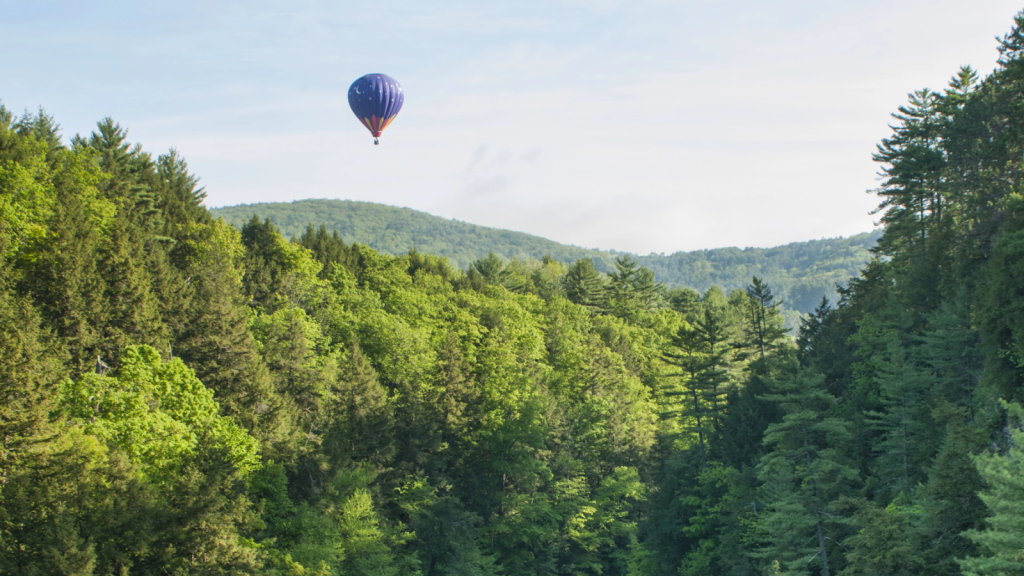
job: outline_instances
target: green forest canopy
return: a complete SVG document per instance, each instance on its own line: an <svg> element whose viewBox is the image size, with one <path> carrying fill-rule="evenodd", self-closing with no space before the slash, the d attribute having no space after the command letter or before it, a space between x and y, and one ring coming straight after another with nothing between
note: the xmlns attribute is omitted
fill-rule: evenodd
<svg viewBox="0 0 1024 576"><path fill-rule="evenodd" d="M647 267L624 255L603 275L588 257L571 262L480 257L465 270L418 250L395 256L312 229L289 241L268 219L252 218L237 229L206 210L197 178L174 150L154 158L110 119L65 145L54 120L42 112L16 117L0 105L0 510L0 575L645 576L1020 575L1024 570L1024 197L1016 184L1024 156L1024 11L1000 43L1000 66L984 80L963 67L942 91L918 90L894 115L893 132L875 152L885 178L878 192L884 232L867 267L841 290L837 303L822 302L790 338L770 283L753 276L743 290L664 290Z"/></svg>
<svg viewBox="0 0 1024 576"><path fill-rule="evenodd" d="M562 244L530 234L480 226L443 218L407 208L400 208L369 202L324 199L274 203L247 204L211 209L212 213L239 228L254 215L271 220L286 237L297 238L311 224L316 227L324 224L329 232L336 231L346 243L359 243L392 255L404 254L411 249L448 258L457 268L465 269L474 261L493 253L504 259L540 260L546 255L565 265L582 258L591 258L600 272L614 271L614 260L623 253L588 249ZM752 276L759 276L772 285L786 309L810 314L824 295L835 300L835 286L858 274L870 258L870 251L882 233L878 231L849 237L798 242L772 248L723 248L659 255L634 256L638 263L654 271L658 280L671 287L687 287L703 292L715 284L726 291L745 287Z"/></svg>

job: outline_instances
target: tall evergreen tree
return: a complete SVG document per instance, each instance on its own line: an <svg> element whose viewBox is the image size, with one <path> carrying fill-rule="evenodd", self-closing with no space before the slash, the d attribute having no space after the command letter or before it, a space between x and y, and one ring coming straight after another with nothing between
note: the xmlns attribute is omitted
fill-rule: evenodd
<svg viewBox="0 0 1024 576"><path fill-rule="evenodd" d="M886 336L885 349L879 351L873 362L877 368L876 378L881 410L866 413L870 426L879 433L875 441L876 454L874 475L880 486L888 489L888 499L893 499L901 492L908 493L923 480L925 470L937 447L933 441L935 424L931 416L933 404L929 402L928 394L935 384L934 378L914 362L906 348L896 335L891 333Z"/></svg>
<svg viewBox="0 0 1024 576"><path fill-rule="evenodd" d="M338 403L335 409L334 427L325 441L327 452L336 463L346 463L352 460L366 460L380 467L388 464L394 456L393 436L393 407L389 405L387 391L381 386L377 373L368 362L357 342L352 342L346 358L341 364L335 394Z"/></svg>
<svg viewBox="0 0 1024 576"><path fill-rule="evenodd" d="M882 141L874 158L876 162L884 163L883 173L886 178L877 193L884 199L877 210L882 213L882 221L886 226L886 232L878 246L883 253L892 254L914 247L923 247L928 235L929 225L941 218L943 186L941 180L946 157L940 145L945 124L941 107L942 94L924 89L910 94L908 104L899 108L899 112L892 116L899 122L894 128L895 135Z"/></svg>
<svg viewBox="0 0 1024 576"><path fill-rule="evenodd" d="M477 272L487 284L495 284L499 283L501 274L505 267L504 261L491 251L487 257L476 260L471 264L471 268Z"/></svg>
<svg viewBox="0 0 1024 576"><path fill-rule="evenodd" d="M984 482L971 456L981 448L984 436L966 424L963 409L939 406L936 410L940 422L946 421L944 438L928 472L927 481L916 496L921 511L918 532L923 543L921 556L931 572L941 576L961 574L956 561L979 551L965 535L965 531L979 529L988 510L978 496L984 486Z"/></svg>
<svg viewBox="0 0 1024 576"><path fill-rule="evenodd" d="M688 317L695 312L700 300L700 293L690 288L677 288L670 289L667 293L667 300L670 306L684 317Z"/></svg>
<svg viewBox="0 0 1024 576"><path fill-rule="evenodd" d="M479 389L473 381L473 374L460 348L460 343L457 335L449 330L440 344L438 355L438 380L442 391L438 400L443 441L448 446L459 441L467 431L479 424L481 405Z"/></svg>
<svg viewBox="0 0 1024 576"><path fill-rule="evenodd" d="M17 120L12 127L16 130L19 135L32 138L46 145L48 156L57 150L63 148L60 129L53 116L47 114L41 106L36 114L27 113Z"/></svg>
<svg viewBox="0 0 1024 576"><path fill-rule="evenodd" d="M591 308L602 308L605 302L604 291L604 281L600 272L595 268L592 259L582 259L576 261L569 267L563 282L567 298L574 303Z"/></svg>
<svg viewBox="0 0 1024 576"><path fill-rule="evenodd" d="M609 275L609 281L606 287L607 308L614 314L622 318L633 319L638 312L651 310L661 301L664 290L664 285L655 281L655 276L653 271L639 265L637 261L627 254L617 258L615 262L616 270Z"/></svg>
<svg viewBox="0 0 1024 576"><path fill-rule="evenodd" d="M39 257L26 281L42 315L66 345L72 359L73 374L95 370L98 356L104 354L103 331L110 314L109 306L103 297L107 284L101 273L99 248L100 234L82 202L73 190L61 192L50 229L54 232L41 250Z"/></svg>
<svg viewBox="0 0 1024 576"><path fill-rule="evenodd" d="M750 346L754 348L760 359L764 360L767 352L773 350L783 339L788 331L783 325L783 320L779 311L779 303L775 302L775 298L770 287L759 278L755 276L746 291L748 299L747 314L747 320L745 326L746 337Z"/></svg>
<svg viewBox="0 0 1024 576"><path fill-rule="evenodd" d="M320 278L329 279L337 267L342 266L351 270L355 268L354 256L338 234L337 230L333 231L333 235L328 234L326 226L322 225L316 229L310 224L302 235L298 238L298 243L312 252L317 261L324 265L320 273Z"/></svg>
<svg viewBox="0 0 1024 576"><path fill-rule="evenodd" d="M1024 562L1021 557L1021 551L1024 547L1024 467L1024 410L1018 404L1003 404L1008 413L1009 420L1006 431L1009 440L1003 453L982 454L976 460L976 465L987 487L980 497L991 511L984 530L971 530L965 534L978 547L980 554L959 560L960 567L967 576L979 576L991 574L1010 575L1024 574Z"/></svg>
<svg viewBox="0 0 1024 576"><path fill-rule="evenodd" d="M267 312L273 312L278 306L286 276L286 263L282 261L282 254L277 244L280 238L274 225L269 219L262 222L255 216L241 229L241 240L246 249L243 284L252 306L261 308Z"/></svg>
<svg viewBox="0 0 1024 576"><path fill-rule="evenodd" d="M162 213L162 220L165 227L163 233L177 242L191 237L197 225L208 223L211 218L203 203L206 197L205 187L199 186L199 177L189 172L188 164L173 147L169 152L158 157L155 167L160 184L159 203L158 207Z"/></svg>
<svg viewBox="0 0 1024 576"><path fill-rule="evenodd" d="M194 291L187 314L187 322L175 339L173 350L193 369L204 384L214 390L224 412L234 417L257 437L273 445L288 435L280 428L283 417L280 397L274 390L269 374L259 355L257 345L249 328L249 312L245 304L242 286L242 248L236 231L221 221L214 221L204 228L202 251L186 270L189 285Z"/></svg>
<svg viewBox="0 0 1024 576"><path fill-rule="evenodd" d="M732 391L733 384L728 371L729 361L731 354L731 344L723 316L719 310L715 310L712 306L704 306L702 315L698 317L694 325L697 340L704 354L704 358L694 383L701 391L701 395L709 407L711 425L717 435L720 431L723 420L726 396Z"/></svg>
<svg viewBox="0 0 1024 576"><path fill-rule="evenodd" d="M707 361L705 355L705 347L699 332L687 325L680 327L672 341L673 351L664 353L667 362L681 369L679 376L685 379L682 383L666 390L663 394L681 407L671 413L685 423L693 424L683 426L690 434L696 434L702 469L707 467L708 444L713 431L707 395L700 378Z"/></svg>
<svg viewBox="0 0 1024 576"><path fill-rule="evenodd" d="M772 449L758 463L758 476L761 481L765 508L758 520L758 531L761 536L761 546L752 554L770 564L776 562L780 574L809 575L809 562L815 559L820 563L822 576L828 576L835 571L835 555L844 519L835 506L837 499L854 485L858 477L856 469L850 466L845 455L845 444L851 439L847 422L828 414L837 400L827 393L821 376L791 365L788 372L772 383L773 394L766 396L768 400L778 403L783 412L782 421L768 426L763 443Z"/></svg>
<svg viewBox="0 0 1024 576"><path fill-rule="evenodd" d="M160 315L160 304L152 288L151 270L147 265L148 255L144 246L133 232L131 224L123 211L115 219L108 233L108 244L104 247L99 264L99 270L106 282L103 296L109 311L104 337L105 356L113 359L127 346L133 344L148 344L162 350L167 348L169 335ZM163 254L157 254L155 258L161 258Z"/></svg>
<svg viewBox="0 0 1024 576"><path fill-rule="evenodd" d="M55 409L55 385L67 374L59 344L40 325L40 318L28 300L11 292L11 283L8 271L0 271L0 371L0 436L2 443L0 451L0 499L7 479L32 466L33 462L45 454L44 447L53 441L58 432L58 427L50 418Z"/></svg>

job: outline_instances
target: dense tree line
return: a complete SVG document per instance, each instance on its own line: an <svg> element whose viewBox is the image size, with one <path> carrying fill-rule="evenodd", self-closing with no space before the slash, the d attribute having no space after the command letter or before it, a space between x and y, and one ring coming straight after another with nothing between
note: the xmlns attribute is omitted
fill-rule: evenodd
<svg viewBox="0 0 1024 576"><path fill-rule="evenodd" d="M392 255L405 254L411 249L448 258L454 266L463 269L492 252L504 260L540 260L545 256L567 265L579 259L591 259L599 272L610 273L615 270L615 261L622 253L569 246L529 234L474 225L408 209L367 202L340 200L302 200L288 203L264 203L215 208L213 214L240 228L255 214L272 221L284 236L297 239L309 224L324 224L329 232L337 231L345 243L359 243ZM754 275L770 283L779 298L788 327L798 327L801 313L810 313L824 295L834 299L836 283L843 285L869 261L880 231L848 237L805 241L772 248L721 248L666 254L630 255L641 265L651 270L669 287L690 288L703 292L715 284L725 291L744 288Z"/></svg>
<svg viewBox="0 0 1024 576"><path fill-rule="evenodd" d="M606 274L588 260L505 260L491 253L460 271L443 258L414 251L397 258L344 240L321 226L286 240L271 221L254 217L238 230L205 210L198 181L175 151L153 158L110 119L64 146L56 123L42 111L17 117L0 109L0 574L577 575L687 575L1023 574L1024 430L1024 200L1017 186L1024 155L1024 12L1001 44L1000 67L983 81L964 68L943 92L915 91L877 152L885 179L878 191L885 232L866 270L789 333L771 286L754 276L745 289L669 290L631 256L620 256Z"/></svg>
<svg viewBox="0 0 1024 576"><path fill-rule="evenodd" d="M637 538L649 492L644 476L653 447L666 424L658 418L661 343L684 322L650 272L624 256L610 276L588 269L584 299L574 303L565 267L553 260L505 262L492 254L460 272L439 257L413 252L397 259L311 227L295 241L286 240L270 221L254 218L239 231L206 211L197 179L174 151L155 158L127 139L127 131L107 118L89 135L62 145L57 124L43 112L18 117L0 108L0 367L0 434L0 574L486 574L627 573L650 555ZM700 299L687 292L688 307Z"/></svg>

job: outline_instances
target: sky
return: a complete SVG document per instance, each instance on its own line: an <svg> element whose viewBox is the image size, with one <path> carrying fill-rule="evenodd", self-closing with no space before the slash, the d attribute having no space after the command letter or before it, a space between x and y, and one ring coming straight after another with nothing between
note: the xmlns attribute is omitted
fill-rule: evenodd
<svg viewBox="0 0 1024 576"><path fill-rule="evenodd" d="M105 2L0 0L0 102L13 111L44 109L61 124L65 137L88 133L107 115L128 129L130 139L156 155L176 147L206 187L208 206L318 198L364 200L411 208L472 223L527 232L574 245L647 254L728 246L766 246L871 231L879 167L870 159L876 144L890 133L891 115L915 89L942 89L962 64L990 74L998 58L996 37L1008 32L1021 5L1003 0L891 0L659 1L655 0L377 1ZM376 71L399 79L406 95L404 108L376 145L348 108L347 89L354 79Z"/></svg>

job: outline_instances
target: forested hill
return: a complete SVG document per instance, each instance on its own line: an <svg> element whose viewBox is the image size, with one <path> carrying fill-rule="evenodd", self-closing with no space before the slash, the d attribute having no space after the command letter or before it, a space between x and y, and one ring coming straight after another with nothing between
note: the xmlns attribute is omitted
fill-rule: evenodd
<svg viewBox="0 0 1024 576"><path fill-rule="evenodd" d="M505 259L541 259L545 254L564 264L585 257L600 259L603 264L607 254L600 251L566 245L530 234L476 225L436 216L420 211L370 202L344 200L311 199L289 202L248 204L210 209L212 213L240 229L253 215L271 219L285 237L297 237L310 225L325 225L329 231L336 231L346 243L359 243L393 255L405 254L413 247L419 252L446 257L458 268L465 269L474 261L492 252Z"/></svg>
<svg viewBox="0 0 1024 576"><path fill-rule="evenodd" d="M462 270L492 252L504 259L539 260L546 256L566 264L582 258L592 258L598 271L613 272L615 258L622 253L583 248L563 244L530 234L476 225L440 217L416 210L360 201L314 199L283 203L246 204L212 209L212 213L239 228L254 216L271 219L283 234L294 238L303 233L309 225L324 225L348 243L359 243L393 255L403 254L414 248L421 252L445 257ZM721 248L663 255L655 254L635 257L640 264L654 271L658 280L671 287L688 287L703 292L714 284L727 291L745 287L755 274L771 284L786 308L809 314L825 294L834 299L835 286L858 274L869 259L869 250L881 235L879 231L848 237L798 242L772 248Z"/></svg>

